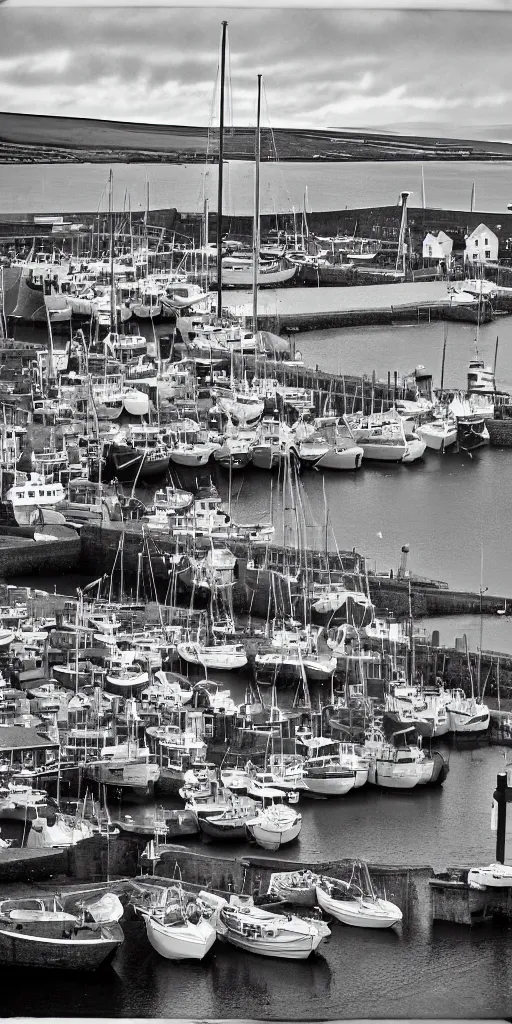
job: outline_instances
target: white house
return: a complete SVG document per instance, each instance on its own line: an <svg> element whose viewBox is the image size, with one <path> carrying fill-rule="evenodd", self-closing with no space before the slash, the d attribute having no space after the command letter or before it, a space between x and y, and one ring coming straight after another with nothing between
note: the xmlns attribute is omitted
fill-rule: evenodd
<svg viewBox="0 0 512 1024"><path fill-rule="evenodd" d="M498 249L499 241L497 235L481 222L470 235L466 236L465 257L466 261L471 263L496 262L498 257Z"/></svg>
<svg viewBox="0 0 512 1024"><path fill-rule="evenodd" d="M423 259L433 261L450 263L453 246L453 240L442 230L436 235L428 232L423 241Z"/></svg>

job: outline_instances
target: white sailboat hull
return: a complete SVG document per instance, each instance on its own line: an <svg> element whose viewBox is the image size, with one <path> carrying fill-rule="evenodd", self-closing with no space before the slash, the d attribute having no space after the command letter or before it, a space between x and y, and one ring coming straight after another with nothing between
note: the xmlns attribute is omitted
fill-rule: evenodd
<svg viewBox="0 0 512 1024"><path fill-rule="evenodd" d="M364 459L376 461L394 462L398 462L402 461L407 451L407 443L395 443L386 444L375 442L360 442L364 453Z"/></svg>
<svg viewBox="0 0 512 1024"><path fill-rule="evenodd" d="M281 846L293 841L297 838L301 830L302 821L300 815L297 815L294 821L280 825L273 822L265 816L246 823L246 830L259 846L270 851L277 851Z"/></svg>
<svg viewBox="0 0 512 1024"><path fill-rule="evenodd" d="M146 920L146 928L148 940L157 953L166 959L175 960L183 960L187 959L202 960L211 948L216 940L216 931L209 922L202 920L197 924L189 922L168 926L160 923L149 917Z"/></svg>
<svg viewBox="0 0 512 1024"><path fill-rule="evenodd" d="M379 786L383 788L402 789L410 789L415 787L419 781L419 774L415 764L397 764L378 760L370 763L368 775L368 780L371 784Z"/></svg>
<svg viewBox="0 0 512 1024"><path fill-rule="evenodd" d="M180 449L172 449L170 452L170 458L173 463L183 466L197 467L206 465L215 449L210 447L203 446L195 448L191 447L190 450Z"/></svg>
<svg viewBox="0 0 512 1024"><path fill-rule="evenodd" d="M377 898L373 899L357 898L345 901L334 899L319 886L316 886L316 895L320 908L344 924L362 928L381 929L391 928L402 920L402 914L398 907L388 901Z"/></svg>
<svg viewBox="0 0 512 1024"><path fill-rule="evenodd" d="M304 778L303 783L305 790L317 795L328 796L343 796L351 790L355 788L355 777L351 778L346 777L330 778Z"/></svg>
<svg viewBox="0 0 512 1024"><path fill-rule="evenodd" d="M131 415L139 417L147 415L149 411L149 398L144 392L140 392L135 389L123 394L123 403L125 411Z"/></svg>
<svg viewBox="0 0 512 1024"><path fill-rule="evenodd" d="M364 453L363 447L355 446L347 448L329 448L326 454L321 456L316 463L316 467L320 469L345 470L351 470L360 468Z"/></svg>
<svg viewBox="0 0 512 1024"><path fill-rule="evenodd" d="M253 937L244 936L234 931L228 930L225 937L232 944L247 951L274 958L295 959L306 959L318 946L322 939L321 935L301 935L294 938L290 933L267 938Z"/></svg>
<svg viewBox="0 0 512 1024"><path fill-rule="evenodd" d="M219 645L218 651L214 648L203 648L198 644L179 643L176 647L181 658L187 662L193 664L201 665L207 668L222 670L235 670L243 668L247 663L247 658L244 652L237 653L225 649Z"/></svg>
<svg viewBox="0 0 512 1024"><path fill-rule="evenodd" d="M418 434L425 443L427 448L436 451L441 451L448 447L452 446L457 440L457 428L456 423L453 427L441 428L437 428L432 424L428 423L418 428Z"/></svg>

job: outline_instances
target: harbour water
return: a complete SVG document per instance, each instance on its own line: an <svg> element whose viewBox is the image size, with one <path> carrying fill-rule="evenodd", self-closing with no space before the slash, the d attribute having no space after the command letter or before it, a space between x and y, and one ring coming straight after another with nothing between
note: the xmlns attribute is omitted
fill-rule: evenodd
<svg viewBox="0 0 512 1024"><path fill-rule="evenodd" d="M129 921L125 927L126 940L112 967L82 983L61 974L52 985L37 972L31 972L29 986L24 972L0 970L5 1016L197 1017L261 1017L271 1019L321 1019L337 1017L508 1016L510 1009L512 974L509 954L510 934L506 927L478 929L425 923L401 934L361 931L334 924L329 942L309 962L279 964L218 944L201 964L173 964L158 957L149 947L141 921ZM325 534L325 504L329 510L329 528L340 547L357 548L380 568L396 568L403 542L411 545L410 567L418 573L444 580L454 587L479 589L481 546L484 552L484 582L491 592L511 596L509 511L512 499L510 452L487 448L471 458L449 452L443 458L430 453L420 465L368 466L354 473L303 473L302 489L309 544L320 545ZM428 865L436 869L493 861L494 851L490 806L497 775L511 755L499 747L443 748L451 763L443 788L410 792L356 791L337 801L300 801L303 825L299 841L283 855L305 861L352 856L386 864ZM439 384L443 326L432 326L315 332L295 338L306 363L337 372L363 374L411 371L418 363L428 367ZM66 189L60 194L49 171L43 170L44 202L36 179L42 168L15 168L34 177L19 184L24 209L59 209L74 196L81 209L98 208L105 168L59 167ZM270 474L251 469L233 479L233 516L241 522L269 517ZM469 359L474 354L475 328L456 324L449 328L445 383L463 388ZM505 320L480 329L478 343L482 357L491 362L499 329L498 383L512 390L511 323ZM344 189L347 204L355 206L356 166L326 166L333 179L323 186L326 208L337 207ZM461 167L468 176L468 197L476 167L442 164L438 205L460 205ZM419 165L379 165L378 202L393 201L405 170L418 176ZM485 646L512 649L509 618L497 618L484 625ZM493 164L484 179L495 190L485 208L505 208L505 167ZM429 622L439 628L445 644L466 631L476 647L476 620ZM153 205L177 205L169 172L183 168L150 168L167 177L160 194L152 184ZM226 674L221 678L237 701L242 699L246 678ZM33 585L75 589L76 581L33 579ZM151 807L124 805L110 811L141 816L151 814ZM365 172L363 203L372 199L371 171ZM272 501L279 540L280 509L277 489ZM131 166L132 180L144 187L142 168ZM227 498L228 476L217 472L216 481ZM221 849L212 843L207 849L213 858ZM232 854L247 854L247 848L234 846ZM343 183L344 174L353 174L352 186ZM488 194L476 184L480 203ZM15 193L11 193L10 212L16 209ZM194 180L187 174L187 187L193 192ZM117 186L121 192L129 185L121 178Z"/></svg>
<svg viewBox="0 0 512 1024"><path fill-rule="evenodd" d="M421 163L399 162L330 163L266 163L261 164L261 214L302 210L307 187L310 210L324 211L395 204L402 189L411 191L410 205L420 207L422 200ZM7 164L2 167L2 186L0 190L0 213L49 213L106 211L109 164ZM117 209L123 209L129 192L132 212L146 208L146 182L150 182L150 208L176 208L179 212L202 213L205 198L209 199L210 209L215 211L217 199L217 168L213 165L143 164L112 164L114 175L114 204ZM510 162L432 161L424 165L426 203L430 208L469 209L472 187L475 182L475 210L493 212L506 211L510 198ZM224 216L250 216L253 211L253 164L245 161L226 162L224 180Z"/></svg>

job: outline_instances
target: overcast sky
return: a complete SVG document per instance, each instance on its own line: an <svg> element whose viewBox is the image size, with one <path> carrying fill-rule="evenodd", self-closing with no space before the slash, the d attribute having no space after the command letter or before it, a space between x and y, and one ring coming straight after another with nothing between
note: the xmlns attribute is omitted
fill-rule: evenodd
<svg viewBox="0 0 512 1024"><path fill-rule="evenodd" d="M487 130L512 122L512 14L501 12L300 9L268 10L205 8L67 7L29 7L20 0L7 0L0 8L0 109L7 111L103 118L142 122L209 125L213 110L222 18L228 20L233 124L255 124L256 74L263 73L265 90L262 125L317 127L393 126L399 129L460 130L466 126L484 138Z"/></svg>

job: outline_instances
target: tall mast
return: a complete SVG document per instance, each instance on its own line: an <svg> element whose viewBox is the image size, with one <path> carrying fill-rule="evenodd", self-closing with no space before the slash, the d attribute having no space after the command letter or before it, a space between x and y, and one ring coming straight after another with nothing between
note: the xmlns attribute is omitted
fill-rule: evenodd
<svg viewBox="0 0 512 1024"><path fill-rule="evenodd" d="M221 57L220 98L219 139L218 188L217 213L217 314L220 318L222 312L222 227L223 205L223 165L224 143L224 98L226 51L226 39L227 21L222 21Z"/></svg>
<svg viewBox="0 0 512 1024"><path fill-rule="evenodd" d="M253 236L253 281L252 310L253 332L257 332L258 304L258 280L260 245L260 121L261 99L261 81L262 77L261 74L257 76L257 117L255 139L255 167L254 190L254 213Z"/></svg>
<svg viewBox="0 0 512 1024"><path fill-rule="evenodd" d="M112 334L116 333L117 326L116 319L114 270L114 239L113 206L113 172L110 168L109 179L109 219L110 263L110 289L111 293L110 304L111 308L110 319L110 327Z"/></svg>

